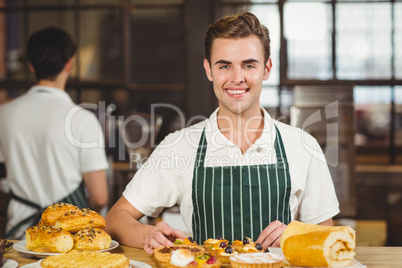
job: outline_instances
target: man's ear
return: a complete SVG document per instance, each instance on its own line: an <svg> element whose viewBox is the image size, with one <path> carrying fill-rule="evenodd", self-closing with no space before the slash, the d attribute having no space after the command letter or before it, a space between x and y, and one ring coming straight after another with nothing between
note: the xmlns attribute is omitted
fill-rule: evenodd
<svg viewBox="0 0 402 268"><path fill-rule="evenodd" d="M211 73L211 68L209 63L207 59L204 59L203 64L205 71L207 76L210 81L214 81L213 80Z"/></svg>
<svg viewBox="0 0 402 268"><path fill-rule="evenodd" d="M264 70L264 73L263 80L267 80L269 78L271 71L272 65L272 61L270 57L266 63Z"/></svg>
<svg viewBox="0 0 402 268"><path fill-rule="evenodd" d="M28 62L28 66L30 71L34 74L35 74L35 70L31 62Z"/></svg>
<svg viewBox="0 0 402 268"><path fill-rule="evenodd" d="M65 65L64 70L68 72L69 73L71 72L73 63L73 59L71 58L70 58Z"/></svg>

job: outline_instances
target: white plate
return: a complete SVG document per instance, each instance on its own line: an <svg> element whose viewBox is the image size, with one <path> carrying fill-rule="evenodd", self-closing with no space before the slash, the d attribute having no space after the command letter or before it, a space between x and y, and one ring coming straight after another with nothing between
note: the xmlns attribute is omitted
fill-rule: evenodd
<svg viewBox="0 0 402 268"><path fill-rule="evenodd" d="M347 266L347 268L367 268L367 266L362 264L355 259L353 259L351 265ZM281 248L277 247L269 247L269 252L279 255L284 257L284 260L286 260L283 253ZM288 266L291 267L299 267L297 266ZM314 267L317 268L319 267Z"/></svg>
<svg viewBox="0 0 402 268"><path fill-rule="evenodd" d="M18 263L15 261L10 259L4 258L3 257L2 264L2 268L14 268L18 267Z"/></svg>
<svg viewBox="0 0 402 268"><path fill-rule="evenodd" d="M152 268L151 265L148 264L143 262L132 260L130 260L130 268Z"/></svg>
<svg viewBox="0 0 402 268"><path fill-rule="evenodd" d="M61 254L59 253L43 253L35 252L26 248L26 240L24 240L14 244L13 247L16 251L34 256L40 258L45 258L48 256ZM119 245L118 241L112 240L110 247L108 249L102 250L100 251L108 251L117 248Z"/></svg>
<svg viewBox="0 0 402 268"><path fill-rule="evenodd" d="M143 262L138 261L130 260L130 268L153 268L150 265ZM44 260L40 260L34 263L28 264L21 267L22 268L34 268L41 267L37 264ZM17 267L16 265L15 267ZM3 266L2 268L4 268Z"/></svg>

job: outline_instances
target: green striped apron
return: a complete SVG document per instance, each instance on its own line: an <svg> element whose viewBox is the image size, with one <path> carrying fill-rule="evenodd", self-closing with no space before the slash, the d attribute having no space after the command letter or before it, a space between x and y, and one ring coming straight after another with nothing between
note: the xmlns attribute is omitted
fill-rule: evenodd
<svg viewBox="0 0 402 268"><path fill-rule="evenodd" d="M17 196L11 191L10 191L8 199L8 203L12 199L24 204L37 210L34 214L22 220L10 230L6 234L3 230L4 238L22 239L22 237L18 238L13 237L21 227L29 223L31 227L32 226L38 224L41 219L42 212L48 207L42 207L24 198ZM81 183L79 187L74 191L66 197L58 201L59 202L67 203L72 204L80 208L88 208L89 206L87 199L85 197L85 184ZM4 227L5 228L7 221L7 212Z"/></svg>
<svg viewBox="0 0 402 268"><path fill-rule="evenodd" d="M279 130L275 127L276 131L275 148L277 159L277 164L271 164L240 166L205 167L204 162L207 146L204 128L198 147L194 169L192 185L192 200L193 204L192 229L195 241L200 244L209 238L220 236L230 241L241 240L245 237L249 237L255 241L259 236L262 230L273 221L278 220L286 224L291 221L291 216L289 202L291 183L288 164L281 136Z"/></svg>

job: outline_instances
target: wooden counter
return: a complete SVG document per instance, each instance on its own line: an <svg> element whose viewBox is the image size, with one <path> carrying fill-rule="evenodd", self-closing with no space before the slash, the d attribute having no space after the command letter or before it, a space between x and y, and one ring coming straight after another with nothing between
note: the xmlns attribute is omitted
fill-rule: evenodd
<svg viewBox="0 0 402 268"><path fill-rule="evenodd" d="M402 247L357 247L356 252L357 254L355 258L361 263L367 266L367 268L379 268L402 267ZM120 245L119 247L111 251L113 253L122 253L131 260L140 261L149 264L153 267L156 268L156 266L152 259L150 255L146 254L144 250L129 247ZM4 255L4 258L12 259L18 262L19 266L21 266L38 261L38 259L29 255L23 254L13 249Z"/></svg>

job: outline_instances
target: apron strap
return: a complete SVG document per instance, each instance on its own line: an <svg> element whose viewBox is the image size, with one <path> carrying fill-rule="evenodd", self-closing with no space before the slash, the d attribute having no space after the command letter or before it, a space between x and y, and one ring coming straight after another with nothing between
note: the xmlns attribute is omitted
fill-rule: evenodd
<svg viewBox="0 0 402 268"><path fill-rule="evenodd" d="M14 194L15 193L11 190L10 190L8 199L7 204L7 208L11 199L13 199L19 202L35 209L39 210L39 211L21 221L10 230L6 233L5 234L5 230L7 223L7 217L8 213L6 213L4 228L3 232L5 238L13 236L20 228L22 226L30 222L34 222L38 221L39 222L42 212L42 207L30 201L20 197Z"/></svg>
<svg viewBox="0 0 402 268"><path fill-rule="evenodd" d="M39 211L30 216L24 219L17 224L10 230L5 234L5 228L7 224L7 212L6 215L3 233L5 238L13 236L20 228L30 222L32 226L36 224L41 220L41 216L43 212L48 206L43 208L40 206L30 201L15 195L10 189L7 205L11 199L13 199L19 202ZM59 202L67 203L72 204L80 208L88 208L89 206L87 199L85 197L85 185L83 181L79 186L79 187L66 197L58 201Z"/></svg>
<svg viewBox="0 0 402 268"><path fill-rule="evenodd" d="M276 143L275 141L275 150L277 153L277 162L283 164L287 164L287 158L283 142L280 132L276 125L275 124L276 134L276 139L278 139ZM278 154L279 152L279 156Z"/></svg>
<svg viewBox="0 0 402 268"><path fill-rule="evenodd" d="M207 148L207 143L205 135L205 126L199 141L199 145L197 151L195 165L197 167L204 167L204 161Z"/></svg>

